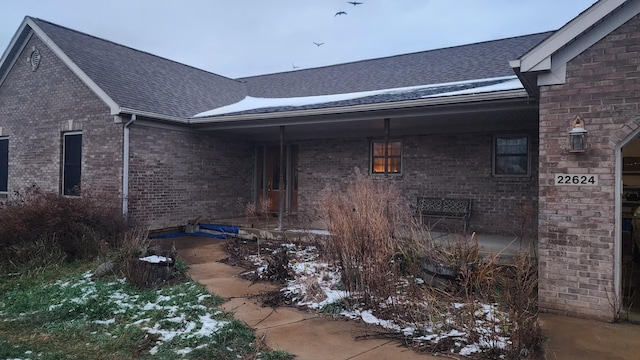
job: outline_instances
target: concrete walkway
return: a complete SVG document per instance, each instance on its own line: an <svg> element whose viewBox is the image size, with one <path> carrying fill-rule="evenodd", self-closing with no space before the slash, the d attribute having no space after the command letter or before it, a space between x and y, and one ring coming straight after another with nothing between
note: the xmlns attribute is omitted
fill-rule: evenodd
<svg viewBox="0 0 640 360"><path fill-rule="evenodd" d="M268 308L262 307L250 296L278 289L273 285L262 283L252 283L237 276L243 269L218 262L228 256L223 247L226 241L200 237L183 237L163 240L174 244L179 255L190 266L189 275L213 293L228 300L220 307L232 313L239 319L255 330L257 336L273 349L286 351L296 355L296 359L306 360L321 359L351 360L382 359L411 359L426 360L443 358L418 353L398 345L396 341L384 339L355 339L359 336L367 334L367 326L354 321L328 319L309 312L304 312L290 307ZM550 360L596 359L607 360L640 359L640 325L614 324L542 314L540 320L543 332L548 339L546 346L546 358Z"/></svg>

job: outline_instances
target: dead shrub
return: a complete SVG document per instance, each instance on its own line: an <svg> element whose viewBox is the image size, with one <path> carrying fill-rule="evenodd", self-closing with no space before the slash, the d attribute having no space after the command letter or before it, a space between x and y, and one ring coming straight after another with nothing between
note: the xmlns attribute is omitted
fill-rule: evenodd
<svg viewBox="0 0 640 360"><path fill-rule="evenodd" d="M340 269L343 288L365 306L371 306L380 316L418 329L425 324L445 324L440 330L445 332L448 326L468 333L468 341L483 344L483 354L508 359L538 358L542 356L542 336L537 319L537 265L528 254L522 253L507 264L497 260L503 255L480 256L477 234L449 234L439 239L433 239L428 229L415 221L406 204L391 184L385 180L374 180L356 171L355 180L345 189L325 188L321 195L322 218L331 234L330 238L319 243L317 247L321 254ZM452 344L440 343L429 347L431 351L440 349L446 352ZM521 241L527 227L523 221L518 224ZM528 208L523 210L522 219L529 217ZM477 326L480 322L487 325L483 328ZM505 346L505 337L511 340Z"/></svg>
<svg viewBox="0 0 640 360"><path fill-rule="evenodd" d="M393 293L393 257L401 247L397 244L401 239L404 222L407 218L408 210L395 188L385 181L375 181L355 170L355 179L345 191L335 190L328 187L324 189L321 195L322 210L327 227L332 235L323 248L324 256L340 268L343 283L345 290L363 297L365 303L371 302Z"/></svg>
<svg viewBox="0 0 640 360"><path fill-rule="evenodd" d="M87 192L81 197L68 197L46 192L36 187L29 187L23 191L14 193L10 199L0 204L0 257L10 261L2 261L3 267L14 267L31 262L34 257L62 256L66 261L89 259L119 245L124 231L130 226L130 222L121 213L121 203L118 198L107 195L95 195Z"/></svg>

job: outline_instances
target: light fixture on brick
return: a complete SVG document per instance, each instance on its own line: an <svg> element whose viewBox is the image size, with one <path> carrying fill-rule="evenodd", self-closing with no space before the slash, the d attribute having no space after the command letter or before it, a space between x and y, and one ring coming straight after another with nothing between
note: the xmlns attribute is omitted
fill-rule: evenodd
<svg viewBox="0 0 640 360"><path fill-rule="evenodd" d="M584 126L584 121L577 114L571 123L572 128L569 133L570 137L570 153L580 153L585 152L587 144L586 139L587 132Z"/></svg>

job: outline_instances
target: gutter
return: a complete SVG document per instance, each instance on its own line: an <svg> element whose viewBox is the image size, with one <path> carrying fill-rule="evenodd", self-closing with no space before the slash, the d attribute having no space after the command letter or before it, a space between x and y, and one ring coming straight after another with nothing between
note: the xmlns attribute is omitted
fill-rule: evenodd
<svg viewBox="0 0 640 360"><path fill-rule="evenodd" d="M123 107L119 107L117 111L114 112L110 115L132 114L153 119L163 120L166 121L183 124L187 124L190 122L183 118L174 116L166 115L159 114L151 112L138 110L130 108Z"/></svg>
<svg viewBox="0 0 640 360"><path fill-rule="evenodd" d="M124 216L128 215L128 206L129 184L129 156L130 152L129 143L129 134L130 130L129 127L137 120L136 114L132 114L130 120L124 125L123 132L123 167L122 190L122 211Z"/></svg>
<svg viewBox="0 0 640 360"><path fill-rule="evenodd" d="M528 92L524 89L511 90L485 93L457 95L442 97L424 98L417 100L409 100L393 102L368 104L316 109L295 110L280 112L259 113L234 115L217 115L213 117L193 118L188 120L188 124L205 124L228 123L269 119L273 120L281 118L287 118L320 115L344 114L351 113L382 110L396 110L428 106L457 104L525 97L529 97Z"/></svg>
<svg viewBox="0 0 640 360"><path fill-rule="evenodd" d="M280 125L302 124L306 121L300 121L300 118L327 115L339 115L363 113L373 111L388 110L392 111L399 110L442 105L469 104L479 102L497 100L506 100L522 98L530 98L529 92L524 88L510 90L456 95L440 97L429 97L418 99L390 102L313 109L293 110L287 111L229 115L219 115L208 117L186 119L174 116L164 115L128 108L120 107L117 114L132 114L132 118L137 115L160 122L171 123L179 125L212 125L217 129L243 127L253 122L271 120L269 126ZM309 120L313 123L319 122L323 123L342 122L346 119L336 119L318 120ZM353 120L360 119L357 115Z"/></svg>

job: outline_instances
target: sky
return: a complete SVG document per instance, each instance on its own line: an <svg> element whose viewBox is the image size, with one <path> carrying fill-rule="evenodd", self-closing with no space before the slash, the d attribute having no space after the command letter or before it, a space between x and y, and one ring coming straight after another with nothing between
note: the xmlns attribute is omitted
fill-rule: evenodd
<svg viewBox="0 0 640 360"><path fill-rule="evenodd" d="M362 4L354 5L341 0L68 0L0 0L0 51L4 52L25 16L31 16L231 78L289 71L467 44L535 33L558 29L593 4L596 0L359 0Z"/></svg>

